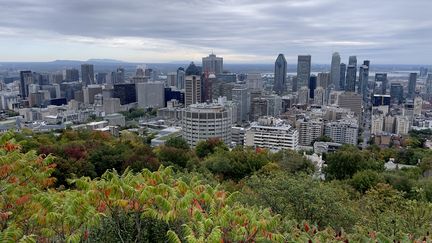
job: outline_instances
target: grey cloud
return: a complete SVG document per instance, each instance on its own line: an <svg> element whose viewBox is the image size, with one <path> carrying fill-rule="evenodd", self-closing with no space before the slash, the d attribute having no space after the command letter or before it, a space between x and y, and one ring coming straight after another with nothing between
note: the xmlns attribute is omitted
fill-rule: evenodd
<svg viewBox="0 0 432 243"><path fill-rule="evenodd" d="M432 22L428 16L432 5L431 0L365 0L361 1L349 0L270 0L266 1L256 0L160 0L156 1L144 0L115 1L111 0L1 0L2 16L0 20L0 28L10 28L22 31L52 33L50 38L66 36L78 36L98 39L130 37L167 41L180 46L195 47L200 50L209 49L222 50L240 55L253 55L265 57L274 56L280 52L293 56L303 53L313 54L313 60L320 63L329 62L332 52L337 51L346 56L353 54L370 58L382 63L390 61L401 63L427 63L432 50L428 47L432 40Z"/></svg>

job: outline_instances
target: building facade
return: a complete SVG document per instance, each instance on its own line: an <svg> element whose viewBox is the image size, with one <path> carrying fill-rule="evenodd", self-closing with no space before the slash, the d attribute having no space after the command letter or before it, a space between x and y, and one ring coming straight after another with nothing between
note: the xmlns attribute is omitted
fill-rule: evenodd
<svg viewBox="0 0 432 243"><path fill-rule="evenodd" d="M231 143L231 136L232 118L231 109L228 109L221 105L217 104L209 104L202 103L198 104L193 104L182 110L182 136L188 143L192 147L196 146L199 141L206 140L212 138L218 138L228 145Z"/></svg>
<svg viewBox="0 0 432 243"><path fill-rule="evenodd" d="M245 145L254 147L259 148L265 148L273 150L278 150L287 149L298 150L298 131L288 124L279 119L271 117L260 118L258 122L252 123L251 127L246 130L245 137Z"/></svg>

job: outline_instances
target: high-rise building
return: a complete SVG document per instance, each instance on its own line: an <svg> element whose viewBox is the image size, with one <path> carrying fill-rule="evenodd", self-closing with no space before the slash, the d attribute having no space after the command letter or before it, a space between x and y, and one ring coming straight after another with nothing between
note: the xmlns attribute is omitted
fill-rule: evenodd
<svg viewBox="0 0 432 243"><path fill-rule="evenodd" d="M271 117L263 117L257 122L252 123L251 127L246 130L245 137L245 146L252 146L258 148L265 148L273 150L290 149L297 150L298 146L298 131L288 124L282 120Z"/></svg>
<svg viewBox="0 0 432 243"><path fill-rule="evenodd" d="M201 83L200 76L196 75L190 75L185 77L185 105L187 106L193 104L200 103L201 101Z"/></svg>
<svg viewBox="0 0 432 243"><path fill-rule="evenodd" d="M323 87L317 87L314 92L314 104L319 105L324 105L325 103L325 91Z"/></svg>
<svg viewBox="0 0 432 243"><path fill-rule="evenodd" d="M348 65L352 65L357 66L357 57L355 56L349 56L349 61Z"/></svg>
<svg viewBox="0 0 432 243"><path fill-rule="evenodd" d="M253 121L257 121L259 117L266 116L267 116L268 100L262 97L255 97L257 98L253 98L251 102L250 115L250 120Z"/></svg>
<svg viewBox="0 0 432 243"><path fill-rule="evenodd" d="M346 82L346 75L347 65L345 63L341 63L340 66L340 78L339 89L341 90L345 90Z"/></svg>
<svg viewBox="0 0 432 243"><path fill-rule="evenodd" d="M81 65L81 69L82 81L85 86L86 85L94 84L94 66L91 64L83 64Z"/></svg>
<svg viewBox="0 0 432 243"><path fill-rule="evenodd" d="M309 102L309 91L308 87L307 87L304 86L300 88L297 93L298 93L298 104L303 105L307 105Z"/></svg>
<svg viewBox="0 0 432 243"><path fill-rule="evenodd" d="M276 93L280 95L284 93L286 88L286 83L287 67L287 63L285 58L283 54L279 54L275 62L274 79L274 84L273 89Z"/></svg>
<svg viewBox="0 0 432 243"><path fill-rule="evenodd" d="M380 92L381 94L385 95L387 91L388 82L387 73L376 73L375 76L375 82L379 82L381 83L381 87Z"/></svg>
<svg viewBox="0 0 432 243"><path fill-rule="evenodd" d="M222 57L218 57L214 54L213 53L208 56L209 57L204 57L202 58L202 62L203 72L205 73L209 73L218 74L223 73L223 59Z"/></svg>
<svg viewBox="0 0 432 243"><path fill-rule="evenodd" d="M165 83L156 81L154 82L153 82L136 83L137 99L138 107L143 108L160 108L165 106L165 100L164 96L165 92L164 88L164 84Z"/></svg>
<svg viewBox="0 0 432 243"><path fill-rule="evenodd" d="M89 85L85 87L83 87L83 99L85 104L94 104L95 102L95 96L98 94L102 94L102 87L99 85Z"/></svg>
<svg viewBox="0 0 432 243"><path fill-rule="evenodd" d="M383 131L387 133L395 133L395 117L390 115L388 115L384 117L384 126Z"/></svg>
<svg viewBox="0 0 432 243"><path fill-rule="evenodd" d="M204 102L209 102L213 100L213 95L212 97L213 91L213 79L214 81L216 77L215 74L211 73L210 74L206 72L201 75L201 100Z"/></svg>
<svg viewBox="0 0 432 243"><path fill-rule="evenodd" d="M171 87L168 87L164 88L164 99L165 97L164 105L167 106L170 101L175 100L176 104L184 104L185 102L185 98L184 91L182 90L176 90Z"/></svg>
<svg viewBox="0 0 432 243"><path fill-rule="evenodd" d="M420 77L426 77L428 74L428 68L422 67L420 69Z"/></svg>
<svg viewBox="0 0 432 243"><path fill-rule="evenodd" d="M313 76L310 77L309 82L309 97L310 99L314 99L314 92L317 87L317 77L313 75Z"/></svg>
<svg viewBox="0 0 432 243"><path fill-rule="evenodd" d="M29 94L29 90L28 86L33 83L33 75L31 71L20 71L20 92L21 96L23 99L27 98Z"/></svg>
<svg viewBox="0 0 432 243"><path fill-rule="evenodd" d="M359 95L355 93L351 92L346 92L340 95L339 96L338 101L338 105L342 108L346 108L351 110L356 116L361 117L362 109L362 97Z"/></svg>
<svg viewBox="0 0 432 243"><path fill-rule="evenodd" d="M416 89L417 75L417 73L410 73L409 77L408 90L408 97L410 98L414 98Z"/></svg>
<svg viewBox="0 0 432 243"><path fill-rule="evenodd" d="M336 90L340 90L340 85L339 87L340 79L340 68L341 60L340 56L338 52L334 52L332 56L331 67L331 73L330 71L331 77L331 84L334 85L334 86Z"/></svg>
<svg viewBox="0 0 432 243"><path fill-rule="evenodd" d="M306 119L302 119L297 121L297 123L296 127L298 128L299 136L299 144L303 146L311 146L312 143L317 139L323 135L324 125L322 120L318 119L312 119L310 120Z"/></svg>
<svg viewBox="0 0 432 243"><path fill-rule="evenodd" d="M324 87L322 88L327 89L330 84L330 82L331 78L330 73L318 73L317 80L317 87Z"/></svg>
<svg viewBox="0 0 432 243"><path fill-rule="evenodd" d="M120 104L123 105L137 102L136 93L136 84L134 83L124 83L120 84L114 84L113 87L113 98L119 98L120 100Z"/></svg>
<svg viewBox="0 0 432 243"><path fill-rule="evenodd" d="M191 63L187 68L185 71L185 105L187 106L193 104L201 103L201 72L200 68L196 66L192 61Z"/></svg>
<svg viewBox="0 0 432 243"><path fill-rule="evenodd" d="M263 88L263 79L260 73L249 73L247 74L246 83L248 88L252 90L261 89Z"/></svg>
<svg viewBox="0 0 432 243"><path fill-rule="evenodd" d="M346 75L346 80L345 91L351 92L355 92L356 90L356 86L357 70L356 65L348 65Z"/></svg>
<svg viewBox="0 0 432 243"><path fill-rule="evenodd" d="M121 67L118 67L116 71L116 82L114 83L120 83L120 84L125 82L125 69Z"/></svg>
<svg viewBox="0 0 432 243"><path fill-rule="evenodd" d="M175 72L171 72L167 74L167 83L166 81L167 86L170 86L168 87L172 86L176 87L176 82L177 76L176 78L177 73Z"/></svg>
<svg viewBox="0 0 432 243"><path fill-rule="evenodd" d="M358 135L358 131L359 127L357 121L355 120L338 120L340 121L326 123L325 126L325 135L331 138L333 142L344 144L348 144L357 145Z"/></svg>
<svg viewBox="0 0 432 243"><path fill-rule="evenodd" d="M105 73L102 73L100 72L96 74L96 83L99 84L105 84L107 81L107 75L109 74Z"/></svg>
<svg viewBox="0 0 432 243"><path fill-rule="evenodd" d="M414 116L420 116L422 112L423 99L419 96L414 98Z"/></svg>
<svg viewBox="0 0 432 243"><path fill-rule="evenodd" d="M210 104L202 103L200 104L193 104L186 108L182 112L182 135L189 145L193 147L196 146L199 141L206 140L212 138L218 138L228 145L231 143L232 111L219 104Z"/></svg>
<svg viewBox="0 0 432 243"><path fill-rule="evenodd" d="M428 96L430 98L432 94L432 74L428 74L427 76L426 85L426 93Z"/></svg>
<svg viewBox="0 0 432 243"><path fill-rule="evenodd" d="M350 56L349 58L349 62L347 68L346 76L346 80L345 91L354 92L356 91L357 72L357 57L355 56Z"/></svg>
<svg viewBox="0 0 432 243"><path fill-rule="evenodd" d="M179 89L184 89L185 83L185 71L183 67L179 67L177 70L176 81L176 87Z"/></svg>
<svg viewBox="0 0 432 243"><path fill-rule="evenodd" d="M148 81L149 80L153 81L156 80L157 76L157 74L156 70L154 70L151 68L146 68L144 71L144 76L148 77Z"/></svg>
<svg viewBox="0 0 432 243"><path fill-rule="evenodd" d="M384 116L381 114L375 114L377 115L372 115L371 124L371 134L373 134L377 135L383 132L384 128Z"/></svg>
<svg viewBox="0 0 432 243"><path fill-rule="evenodd" d="M359 84L358 93L361 94L364 100L367 98L368 92L369 73L369 67L370 61L366 60L365 60L362 66L360 67L359 72L359 81L358 86Z"/></svg>
<svg viewBox="0 0 432 243"><path fill-rule="evenodd" d="M50 75L50 83L55 84L59 84L64 80L64 76L62 72L55 72Z"/></svg>
<svg viewBox="0 0 432 243"><path fill-rule="evenodd" d="M187 67L185 71L185 75L188 76L194 75L199 76L202 74L201 67L196 66L194 63L195 62L191 62L189 66Z"/></svg>
<svg viewBox="0 0 432 243"><path fill-rule="evenodd" d="M145 72L143 67L139 66L140 67L137 67L135 74L136 77L143 77L145 76Z"/></svg>
<svg viewBox="0 0 432 243"><path fill-rule="evenodd" d="M390 87L390 92L391 100L396 103L399 104L401 104L403 100L403 88L402 84L398 83L392 83Z"/></svg>
<svg viewBox="0 0 432 243"><path fill-rule="evenodd" d="M65 72L65 81L68 82L72 82L79 81L79 73L78 69L73 68L71 69L66 69Z"/></svg>
<svg viewBox="0 0 432 243"><path fill-rule="evenodd" d="M371 100L372 106L376 106L374 107L381 106L390 106L391 100L391 96L389 95L384 95L374 94Z"/></svg>
<svg viewBox="0 0 432 243"><path fill-rule="evenodd" d="M404 135L408 134L411 125L410 124L410 118L406 116L396 116L395 129L395 133L400 135Z"/></svg>
<svg viewBox="0 0 432 243"><path fill-rule="evenodd" d="M271 95L267 95L262 97L267 100L267 111L266 115L269 116L277 116L281 114L282 110L282 100L280 96L273 94Z"/></svg>
<svg viewBox="0 0 432 243"><path fill-rule="evenodd" d="M232 121L237 123L240 124L243 122L248 121L249 115L249 104L248 89L246 88L239 88L241 87L232 89L232 101L236 103L237 105L237 121Z"/></svg>
<svg viewBox="0 0 432 243"><path fill-rule="evenodd" d="M304 86L308 86L309 81L310 77L311 69L311 56L309 55L299 55L298 57L297 70L297 87L298 89Z"/></svg>

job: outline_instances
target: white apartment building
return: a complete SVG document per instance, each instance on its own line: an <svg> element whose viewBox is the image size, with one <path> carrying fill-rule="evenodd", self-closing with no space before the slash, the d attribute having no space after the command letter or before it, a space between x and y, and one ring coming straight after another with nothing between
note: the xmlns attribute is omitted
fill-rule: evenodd
<svg viewBox="0 0 432 243"><path fill-rule="evenodd" d="M299 133L299 144L303 146L311 146L314 141L323 135L323 131L324 125L322 119L314 119L310 120L306 119L300 119L297 122L296 128L297 126Z"/></svg>
<svg viewBox="0 0 432 243"><path fill-rule="evenodd" d="M245 137L245 145L250 146L262 148L267 148L273 150L290 149L297 150L299 141L299 136L298 131L288 124L283 121L283 120L272 117L265 117L260 119L256 122L252 123L251 127L246 130Z"/></svg>
<svg viewBox="0 0 432 243"><path fill-rule="evenodd" d="M337 143L357 145L358 135L358 128L359 128L357 120L353 120L345 119L347 120L342 120L334 122L330 122L325 125L325 135L331 138L333 142Z"/></svg>

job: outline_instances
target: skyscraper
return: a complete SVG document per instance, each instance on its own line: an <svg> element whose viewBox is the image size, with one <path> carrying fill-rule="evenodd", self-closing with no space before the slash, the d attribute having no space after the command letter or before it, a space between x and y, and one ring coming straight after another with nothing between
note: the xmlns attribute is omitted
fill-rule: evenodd
<svg viewBox="0 0 432 243"><path fill-rule="evenodd" d="M202 62L203 72L218 74L223 73L223 59L222 57L218 57L214 54L213 53L208 56L209 57L204 57L202 58Z"/></svg>
<svg viewBox="0 0 432 243"><path fill-rule="evenodd" d="M81 70L82 80L83 84L87 85L94 84L94 66L91 64L82 64L81 66Z"/></svg>
<svg viewBox="0 0 432 243"><path fill-rule="evenodd" d="M280 95L284 93L286 84L287 64L286 60L283 54L279 54L275 62L274 80L274 84L273 89L276 93Z"/></svg>
<svg viewBox="0 0 432 243"><path fill-rule="evenodd" d="M108 74L106 73L97 73L96 76L96 83L98 84L102 84L106 83L106 79Z"/></svg>
<svg viewBox="0 0 432 243"><path fill-rule="evenodd" d="M386 94L388 83L387 73L376 73L375 76L375 82L380 82L381 84L381 90L379 92L384 95Z"/></svg>
<svg viewBox="0 0 432 243"><path fill-rule="evenodd" d="M183 67L179 67L177 70L176 83L176 87L179 89L184 89L185 83L185 71Z"/></svg>
<svg viewBox="0 0 432 243"><path fill-rule="evenodd" d="M232 99L237 105L237 121L232 121L237 123L240 124L243 122L248 120L249 112L248 113L249 107L248 96L248 92L247 88L244 88L240 87L238 88L234 88L232 91Z"/></svg>
<svg viewBox="0 0 432 243"><path fill-rule="evenodd" d="M314 75L310 77L309 82L309 97L310 99L314 99L314 94L315 90L317 87L317 77Z"/></svg>
<svg viewBox="0 0 432 243"><path fill-rule="evenodd" d="M299 55L298 57L297 70L297 87L298 89L304 86L308 86L309 81L310 77L311 67L311 56L309 55Z"/></svg>
<svg viewBox="0 0 432 243"><path fill-rule="evenodd" d="M349 57L349 61L348 65L352 65L357 66L357 57L355 56L351 56Z"/></svg>
<svg viewBox="0 0 432 243"><path fill-rule="evenodd" d="M369 60L365 60L362 66L360 67L359 72L359 81L358 86L359 84L358 93L362 95L364 100L367 98L368 92L369 71L370 60L369 62Z"/></svg>
<svg viewBox="0 0 432 243"><path fill-rule="evenodd" d="M116 83L124 83L125 81L125 69L121 67L118 67L116 71Z"/></svg>
<svg viewBox="0 0 432 243"><path fill-rule="evenodd" d="M317 80L317 87L324 87L322 88L327 89L330 83L331 76L330 78L330 73L318 73Z"/></svg>
<svg viewBox="0 0 432 243"><path fill-rule="evenodd" d="M66 69L65 72L65 81L68 82L72 82L79 81L79 73L78 69L73 68L71 69Z"/></svg>
<svg viewBox="0 0 432 243"><path fill-rule="evenodd" d="M347 67L345 63L341 63L340 66L340 81L339 86L340 90L345 90L346 82L346 69Z"/></svg>
<svg viewBox="0 0 432 243"><path fill-rule="evenodd" d="M390 93L391 99L394 103L395 102L399 104L402 103L403 99L403 86L401 84L397 83L392 83L390 87Z"/></svg>
<svg viewBox="0 0 432 243"><path fill-rule="evenodd" d="M357 69L357 57L355 56L350 56L346 74L346 80L345 91L355 92L356 90Z"/></svg>
<svg viewBox="0 0 432 243"><path fill-rule="evenodd" d="M185 105L187 106L193 104L200 103L201 101L201 72L199 68L192 62L188 67L185 72Z"/></svg>
<svg viewBox="0 0 432 243"><path fill-rule="evenodd" d="M332 56L331 67L331 84L333 84L337 91L338 89L339 91L340 75L340 66L341 60L340 56L338 52L334 52Z"/></svg>
<svg viewBox="0 0 432 243"><path fill-rule="evenodd" d="M430 97L432 94L432 74L428 74L426 82L426 94Z"/></svg>
<svg viewBox="0 0 432 243"><path fill-rule="evenodd" d="M408 90L408 97L410 98L414 98L416 87L417 77L417 73L410 73L409 77Z"/></svg>
<svg viewBox="0 0 432 243"><path fill-rule="evenodd" d="M29 84L33 83L33 75L31 71L20 71L20 89L21 97L24 99L28 97L29 93L28 88Z"/></svg>
<svg viewBox="0 0 432 243"><path fill-rule="evenodd" d="M356 73L357 75L356 65L352 65L350 64L347 69L346 76L346 80L345 91L354 92L355 92L356 86Z"/></svg>

